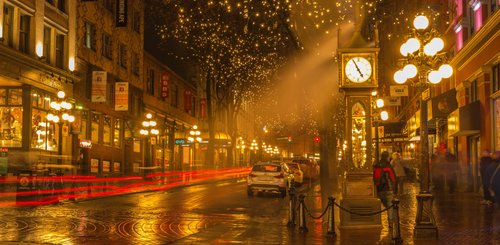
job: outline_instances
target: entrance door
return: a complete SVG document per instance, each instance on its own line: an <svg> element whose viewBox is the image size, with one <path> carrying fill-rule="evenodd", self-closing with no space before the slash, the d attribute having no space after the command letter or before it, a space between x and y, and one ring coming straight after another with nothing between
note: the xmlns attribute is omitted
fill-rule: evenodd
<svg viewBox="0 0 500 245"><path fill-rule="evenodd" d="M469 186L474 192L478 192L479 191L480 183L479 169L480 149L480 137L478 136L472 136L470 137L469 138L469 150L468 148L469 153L470 175L471 179L470 177L472 183L469 184Z"/></svg>

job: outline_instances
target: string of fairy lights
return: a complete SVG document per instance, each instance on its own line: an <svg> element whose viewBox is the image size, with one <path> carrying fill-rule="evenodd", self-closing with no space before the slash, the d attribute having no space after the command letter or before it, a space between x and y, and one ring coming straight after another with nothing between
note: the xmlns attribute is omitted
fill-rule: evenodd
<svg viewBox="0 0 500 245"><path fill-rule="evenodd" d="M266 0L259 1L249 0L195 0L191 1L179 0L148 0L154 7L148 10L149 14L158 20L155 30L160 37L165 40L172 39L188 51L182 54L171 51L169 55L178 60L193 60L207 71L216 71L216 79L219 87L232 90L232 96L239 96L249 98L257 96L253 91L269 91L268 87L276 71L287 62L287 55L294 49L293 45L302 39L313 38L318 34L325 35L336 35L335 28L342 24L355 21L357 17L368 17L370 25L398 26L395 28L386 28L380 37L390 40L402 37L408 30L402 30L412 18L412 10L409 10L405 0L398 1L378 0ZM304 114L293 116L298 122ZM361 11L355 12L354 7L359 6ZM438 18L439 13L435 13L432 18ZM320 45L319 41L315 42L316 47Z"/></svg>

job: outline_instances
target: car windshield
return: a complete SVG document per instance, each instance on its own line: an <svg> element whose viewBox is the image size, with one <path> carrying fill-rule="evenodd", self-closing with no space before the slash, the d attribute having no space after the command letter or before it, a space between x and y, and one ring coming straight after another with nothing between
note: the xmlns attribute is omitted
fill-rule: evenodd
<svg viewBox="0 0 500 245"><path fill-rule="evenodd" d="M276 165L255 165L252 169L252 171L263 172L279 172L281 171L281 167Z"/></svg>
<svg viewBox="0 0 500 245"><path fill-rule="evenodd" d="M299 168L298 164L296 163L287 163L287 166L292 169L294 170L298 170Z"/></svg>

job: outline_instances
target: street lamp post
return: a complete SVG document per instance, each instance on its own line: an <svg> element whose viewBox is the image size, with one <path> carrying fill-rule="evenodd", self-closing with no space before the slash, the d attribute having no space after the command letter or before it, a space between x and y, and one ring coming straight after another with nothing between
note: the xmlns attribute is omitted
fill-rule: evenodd
<svg viewBox="0 0 500 245"><path fill-rule="evenodd" d="M250 150L254 152L253 153L254 158L256 158L256 154L258 149L259 149L258 144L255 139L253 139L250 146ZM253 159L253 161L254 161L253 157L250 161L251 163Z"/></svg>
<svg viewBox="0 0 500 245"><path fill-rule="evenodd" d="M75 121L75 117L71 114L72 104L65 100L66 95L64 91L59 91L57 94L58 99L50 103L50 107L53 111L47 115L47 120L54 123L58 124L58 164L61 165L62 163L62 128L65 123L71 123Z"/></svg>
<svg viewBox="0 0 500 245"><path fill-rule="evenodd" d="M430 192L430 169L429 154L428 131L427 122L428 118L427 107L427 98L423 98L424 91L428 83L435 84L439 83L442 78L447 78L451 77L453 70L451 66L447 64L443 64L446 59L446 53L441 51L444 47L444 41L439 36L438 32L433 28L428 29L429 21L426 16L420 15L414 19L413 23L414 27L409 39L401 46L400 51L405 58L402 59L405 65L403 69L398 71L394 75L394 79L398 84L402 84L418 75L418 79L414 82L420 89L420 177L420 191L417 195L417 202L418 200L416 223L414 231L415 238L426 237L432 237L437 238L437 228L432 211L433 196ZM433 70L440 64L441 64L437 70Z"/></svg>
<svg viewBox="0 0 500 245"><path fill-rule="evenodd" d="M153 146L155 143L156 145L157 137L159 134L159 130L155 127L157 127L157 123L153 118L152 113L148 113L144 116L146 117L144 121L142 123L142 128L140 129L140 133L145 139L145 154L146 152L145 161L145 168L144 175L147 176L149 167L152 167L152 163L154 155ZM153 138L153 136L155 140L154 144L151 142Z"/></svg>
<svg viewBox="0 0 500 245"><path fill-rule="evenodd" d="M196 164L196 143L200 143L202 140L201 136L200 138L201 133L198 129L198 125L194 125L192 129L189 133L190 135L190 137L188 137L188 141L192 143L193 145L193 161L191 165Z"/></svg>
<svg viewBox="0 0 500 245"><path fill-rule="evenodd" d="M376 100L374 105L373 106L375 113L374 112L375 134L375 163L378 163L380 159L379 138L379 128L380 120L384 121L388 120L388 115L387 111L381 109L384 107L384 100L380 98ZM376 91L372 93L372 97L377 95Z"/></svg>

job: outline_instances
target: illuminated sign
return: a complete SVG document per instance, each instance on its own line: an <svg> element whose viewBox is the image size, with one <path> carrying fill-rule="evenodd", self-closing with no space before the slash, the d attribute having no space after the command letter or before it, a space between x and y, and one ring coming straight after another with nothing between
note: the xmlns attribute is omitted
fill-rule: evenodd
<svg viewBox="0 0 500 245"><path fill-rule="evenodd" d="M90 148L88 149L92 148L92 144L90 140L80 139L80 140L79 144L81 148Z"/></svg>
<svg viewBox="0 0 500 245"><path fill-rule="evenodd" d="M186 144L186 140L184 139L175 139L175 144L180 145Z"/></svg>

